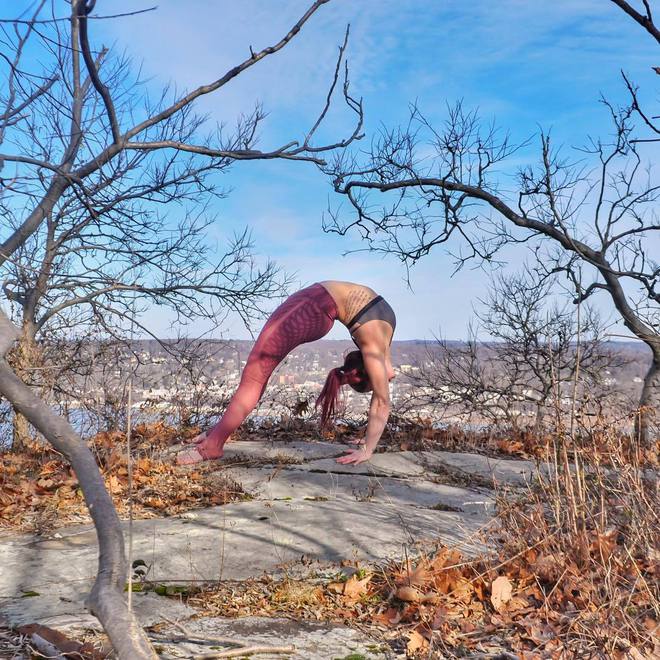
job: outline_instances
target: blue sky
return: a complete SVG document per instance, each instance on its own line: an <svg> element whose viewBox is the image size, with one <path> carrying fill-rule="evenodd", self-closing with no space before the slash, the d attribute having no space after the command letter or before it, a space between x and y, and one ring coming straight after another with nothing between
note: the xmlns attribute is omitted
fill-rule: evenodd
<svg viewBox="0 0 660 660"><path fill-rule="evenodd" d="M406 119L409 101L416 100L427 117L440 122L447 104L460 99L511 132L513 140L524 140L542 128L552 129L555 140L570 146L582 144L587 136L608 133L607 115L597 103L600 93L623 102L625 93L619 72L622 68L648 90L655 90L657 78L649 68L659 63L653 41L609 0L472 0L333 0L322 8L285 50L248 71L202 105L212 118L232 122L240 112L249 112L259 100L270 114L262 130L261 144L265 149L304 135L322 104L347 22L352 26L348 53L353 94L364 98L368 136L382 124L392 126ZM242 226L252 227L258 251L275 259L304 285L322 279L346 279L368 284L391 301L398 315L398 339L427 338L439 332L450 338L462 338L478 297L485 295L490 275L482 270L465 270L452 277L452 259L438 249L413 269L410 290L405 283L405 270L397 261L363 253L344 257L342 253L362 247L356 236L342 238L322 233L321 218L327 206L342 202L333 196L328 182L314 167L299 163L238 163L225 179L232 195L218 203L214 238L220 241ZM123 49L142 66L153 87L172 81L182 90L212 80L247 56L249 44L257 50L278 40L308 6L307 0L159 0L157 11L139 16L92 23L92 41ZM324 134L332 140L350 128L351 116L338 107L330 116ZM151 0L99 0L98 13L118 12L150 6ZM247 337L247 331L230 318L222 329L225 337ZM168 334L166 318L153 317L157 334ZM525 250L508 251L513 267L525 258ZM533 146L516 156L522 162L534 156ZM336 327L330 337L343 337L343 328Z"/></svg>

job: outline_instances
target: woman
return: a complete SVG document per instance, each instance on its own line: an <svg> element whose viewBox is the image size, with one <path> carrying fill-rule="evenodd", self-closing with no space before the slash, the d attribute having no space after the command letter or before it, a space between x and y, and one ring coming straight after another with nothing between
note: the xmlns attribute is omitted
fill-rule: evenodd
<svg viewBox="0 0 660 660"><path fill-rule="evenodd" d="M359 392L372 391L366 433L363 444L336 460L344 464L364 462L371 457L382 434L390 413L389 382L394 376L390 354L390 347L396 323L394 312L387 302L368 287L350 282L336 281L323 281L295 293L274 311L263 328L249 356L238 387L220 421L213 427L192 440L193 447L180 453L177 457L178 464L190 464L222 457L224 444L232 433L256 407L275 368L296 346L320 339L328 333L337 319L345 325L359 349L348 354L343 366L331 370L316 404L321 407L321 421L325 427L335 415L340 387L347 384Z"/></svg>

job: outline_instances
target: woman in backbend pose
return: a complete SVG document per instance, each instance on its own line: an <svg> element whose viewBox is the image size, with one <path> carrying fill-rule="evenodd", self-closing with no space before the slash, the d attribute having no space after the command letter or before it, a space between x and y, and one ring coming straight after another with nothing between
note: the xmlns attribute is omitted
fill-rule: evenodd
<svg viewBox="0 0 660 660"><path fill-rule="evenodd" d="M341 463L361 463L371 457L385 427L390 411L389 382L394 376L390 354L390 347L396 323L395 315L389 304L368 287L354 283L339 281L323 281L295 293L274 311L263 328L248 358L238 387L220 421L208 431L202 433L191 441L192 447L178 454L177 459L178 464L190 464L222 457L224 444L232 433L256 407L274 370L292 349L302 344L320 339L328 333L337 319L346 326L359 350L347 354L343 366L330 370L316 405L321 407L321 422L325 427L335 415L340 387L347 384L359 392L372 392L364 443L337 460Z"/></svg>

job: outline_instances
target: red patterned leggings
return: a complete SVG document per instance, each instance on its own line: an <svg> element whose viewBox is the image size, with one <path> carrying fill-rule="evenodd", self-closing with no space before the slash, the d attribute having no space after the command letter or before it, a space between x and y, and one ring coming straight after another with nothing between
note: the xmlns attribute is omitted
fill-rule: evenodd
<svg viewBox="0 0 660 660"><path fill-rule="evenodd" d="M273 312L260 333L249 355L238 387L221 419L207 434L208 441L204 443L205 453L212 454L214 448L221 449L229 436L245 419L257 405L274 370L293 349L302 344L320 339L328 333L337 317L337 308L334 300L322 285L315 284L292 295Z"/></svg>

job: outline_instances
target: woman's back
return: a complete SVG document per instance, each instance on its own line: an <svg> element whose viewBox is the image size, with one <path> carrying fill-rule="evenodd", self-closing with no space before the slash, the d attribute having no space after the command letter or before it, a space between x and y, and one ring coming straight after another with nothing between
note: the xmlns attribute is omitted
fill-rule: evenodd
<svg viewBox="0 0 660 660"><path fill-rule="evenodd" d="M330 294L337 304L338 316L339 321L348 326L351 320L370 302L379 295L374 290L369 287L356 283L344 281L329 280L319 282Z"/></svg>

